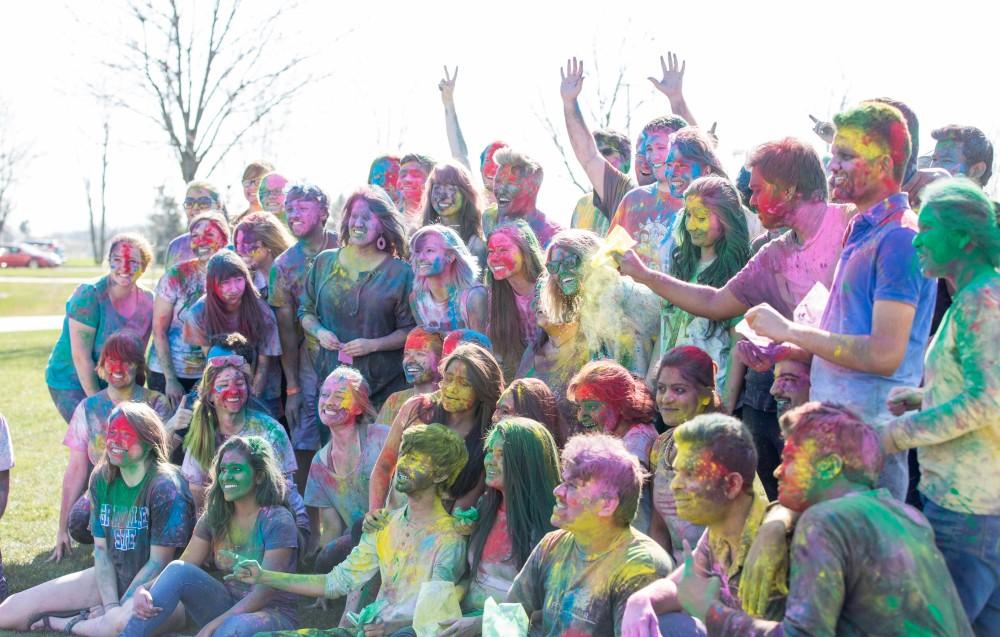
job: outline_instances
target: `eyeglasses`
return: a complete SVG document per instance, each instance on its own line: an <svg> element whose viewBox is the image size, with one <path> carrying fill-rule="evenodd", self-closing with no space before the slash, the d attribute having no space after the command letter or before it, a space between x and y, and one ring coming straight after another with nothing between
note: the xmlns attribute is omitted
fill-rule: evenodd
<svg viewBox="0 0 1000 637"><path fill-rule="evenodd" d="M200 210L213 208L216 204L215 199L208 197L197 198L199 199L188 198L184 199L182 206L187 209L191 209L196 208Z"/></svg>
<svg viewBox="0 0 1000 637"><path fill-rule="evenodd" d="M237 367L241 367L247 364L246 360L242 356L234 354L229 355L220 355L211 357L207 361L208 365L215 367L233 366Z"/></svg>
<svg viewBox="0 0 1000 637"><path fill-rule="evenodd" d="M576 269L582 261L578 255L570 255L558 261L551 261L546 264L546 270L551 274L555 275L562 271L567 270L571 271Z"/></svg>
<svg viewBox="0 0 1000 637"><path fill-rule="evenodd" d="M259 183L259 179L250 179L242 181L243 188L256 188Z"/></svg>

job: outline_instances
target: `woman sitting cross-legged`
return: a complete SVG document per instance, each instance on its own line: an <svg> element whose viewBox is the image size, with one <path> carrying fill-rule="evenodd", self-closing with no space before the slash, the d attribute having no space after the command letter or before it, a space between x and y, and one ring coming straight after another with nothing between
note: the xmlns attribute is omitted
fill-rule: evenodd
<svg viewBox="0 0 1000 637"><path fill-rule="evenodd" d="M206 494L206 509L195 527L194 535L180 559L170 563L151 586L137 589L131 618L121 633L123 637L147 636L173 628L179 631L185 613L194 621L204 636L249 637L257 632L293 628L296 624L296 601L293 595L259 585L250 585L228 578L223 584L202 569L211 556L216 567L227 570L238 559L258 560L269 570L294 573L297 562L299 539L292 512L287 508L285 481L270 444L259 436L231 437L219 449L213 461L213 481Z"/></svg>
<svg viewBox="0 0 1000 637"><path fill-rule="evenodd" d="M166 436L162 422L154 410L144 403L122 402L111 412L106 438L106 450L92 476L89 490L92 510L91 526L94 538L94 567L65 575L8 597L0 606L0 628L13 630L42 629L96 637L108 637L118 634L130 615L134 594L139 586L149 584L173 558L176 550L187 545L194 521L194 506L187 487L174 466L169 463Z"/></svg>
<svg viewBox="0 0 1000 637"><path fill-rule="evenodd" d="M57 562L70 551L71 538L82 544L93 544L93 539L90 530L91 507L86 487L89 482L92 468L97 466L105 449L108 418L114 408L123 401L140 402L150 405L165 422L172 411L164 394L142 387L145 380L145 344L132 331L124 330L113 334L106 340L97 365L98 376L109 386L80 402L75 409L63 441L70 451L69 462L63 477L59 524L55 548L50 559Z"/></svg>

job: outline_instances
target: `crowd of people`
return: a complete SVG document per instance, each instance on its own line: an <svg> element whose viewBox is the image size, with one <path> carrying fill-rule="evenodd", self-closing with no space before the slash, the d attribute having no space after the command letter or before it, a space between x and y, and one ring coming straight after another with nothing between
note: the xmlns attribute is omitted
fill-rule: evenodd
<svg viewBox="0 0 1000 637"><path fill-rule="evenodd" d="M885 97L866 100L815 126L821 140L763 139L732 178L717 155L715 131L699 128L683 94L684 65L670 54L653 82L670 104L632 140L616 130L590 131L577 102L585 81L582 61L568 60L559 86L571 149L594 189L574 203L568 229L537 208L544 169L521 150L496 140L486 145L473 172L455 106L456 70L440 83L452 160L439 163L419 153L374 158L365 184L337 211L317 184L289 179L264 160L248 164L242 178L248 209L232 215L213 183L190 182L183 203L189 231L170 242L154 293L137 285L155 255L144 237L124 233L110 240L107 275L74 291L44 375L55 406L68 425L63 442L69 449L52 560L59 561L77 544L93 546L94 566L24 590L0 591L0 629L61 631L94 637L163 634L194 625L200 637L265 634L414 635L428 583L447 583L460 612L439 621L437 635L466 637L492 630L495 603L520 604L534 634L548 637L694 635L1000 635L1000 229L997 206L983 191L991 176L994 147L973 125L935 128L933 153L920 156L918 118L906 104ZM345 612L318 626L303 626L297 615L302 598L344 599ZM5 422L0 418L0 515L6 503L10 451Z"/></svg>

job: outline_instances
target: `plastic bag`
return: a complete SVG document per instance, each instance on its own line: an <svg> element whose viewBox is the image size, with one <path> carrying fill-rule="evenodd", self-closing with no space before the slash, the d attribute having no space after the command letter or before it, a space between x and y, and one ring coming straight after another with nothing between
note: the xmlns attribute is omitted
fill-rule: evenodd
<svg viewBox="0 0 1000 637"><path fill-rule="evenodd" d="M530 623L529 619L522 606L517 603L505 603L497 604L491 597L486 600L484 607L482 625L482 637L527 637Z"/></svg>
<svg viewBox="0 0 1000 637"><path fill-rule="evenodd" d="M418 637L436 637L440 630L439 622L460 619L462 615L455 586L452 582L440 581L430 581L422 584L417 599L413 620L413 629Z"/></svg>

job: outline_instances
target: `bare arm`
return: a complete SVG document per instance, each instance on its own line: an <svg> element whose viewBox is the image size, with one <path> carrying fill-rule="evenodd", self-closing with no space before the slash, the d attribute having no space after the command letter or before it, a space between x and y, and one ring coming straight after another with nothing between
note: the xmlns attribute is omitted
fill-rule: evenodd
<svg viewBox="0 0 1000 637"><path fill-rule="evenodd" d="M734 328L730 328L730 340L731 346L729 354L729 364L725 382L724 395L721 397L726 414L732 414L735 409L737 401L739 397L746 371L746 366L735 354L736 350L735 345L740 337L735 332Z"/></svg>
<svg viewBox="0 0 1000 637"><path fill-rule="evenodd" d="M93 359L93 352L96 329L70 318L68 320L72 359L76 373L87 396L93 395L100 391L100 386Z"/></svg>
<svg viewBox="0 0 1000 637"><path fill-rule="evenodd" d="M476 288L470 294L467 301L467 312L469 324L469 328L482 333L486 333L486 327L488 320L488 296L485 288Z"/></svg>
<svg viewBox="0 0 1000 637"><path fill-rule="evenodd" d="M170 327L172 323L174 303L161 297L157 296L154 302L152 328L154 345L166 382L166 394L172 405L176 406L180 404L180 400L184 393L173 368L168 333Z"/></svg>
<svg viewBox="0 0 1000 637"><path fill-rule="evenodd" d="M335 508L331 507L319 508L319 515L321 523L321 531L318 535L317 547L321 549L329 543L342 535L345 530L345 525L343 521Z"/></svg>
<svg viewBox="0 0 1000 637"><path fill-rule="evenodd" d="M749 308L741 302L725 287L718 289L708 286L688 283L661 272L651 270L644 265L634 251L614 255L622 274L631 276L635 281L648 287L655 293L690 314L707 318L711 320L724 320L743 315Z"/></svg>
<svg viewBox="0 0 1000 637"><path fill-rule="evenodd" d="M71 449L68 466L64 474L60 504L59 525L57 531L57 543L51 559L57 561L61 559L63 546L69 551L70 541L68 533L68 520L71 509L86 487L88 464L88 458L85 450Z"/></svg>
<svg viewBox="0 0 1000 637"><path fill-rule="evenodd" d="M604 199L604 175L606 167L609 163L601 155L591 133L586 124L579 106L578 97L582 89L583 79L583 63L575 58L567 61L566 69L560 69L562 79L560 88L564 109L564 115L567 131L574 154L585 172L599 198Z"/></svg>
<svg viewBox="0 0 1000 637"><path fill-rule="evenodd" d="M264 609L276 591L262 582L258 582L246 596L213 621L220 623L230 617L237 615L256 612ZM262 560L262 567L275 574L286 572L294 563L293 548L277 548L265 551Z"/></svg>
<svg viewBox="0 0 1000 637"><path fill-rule="evenodd" d="M648 78L655 88L666 96L670 103L672 112L684 118L690 126L697 126L697 122L688 107L683 92L683 79L686 68L686 61L682 61L678 65L678 56L668 51L666 60L662 55L660 59L662 72L662 79L658 80L652 76Z"/></svg>
<svg viewBox="0 0 1000 637"><path fill-rule="evenodd" d="M0 518L2 518L7 505L9 496L10 474L10 470L0 471Z"/></svg>
<svg viewBox="0 0 1000 637"><path fill-rule="evenodd" d="M445 78L439 83L445 114L446 128L450 150L453 158L458 161L472 173L474 173L469 158L468 149L460 127L454 102L454 92L458 71L457 65L454 72L450 75L446 65L444 69Z"/></svg>
<svg viewBox="0 0 1000 637"><path fill-rule="evenodd" d="M255 373L252 386L253 394L257 396L261 396L265 388L269 371L272 363L272 356L261 354L258 358L257 369Z"/></svg>
<svg viewBox="0 0 1000 637"><path fill-rule="evenodd" d="M405 403L398 413L390 428L385 442L373 469L370 481L369 506L369 511L375 511L385 506L393 473L395 469L402 438L403 430L412 417L413 412L422 397L416 396Z"/></svg>
<svg viewBox="0 0 1000 637"><path fill-rule="evenodd" d="M916 310L914 306L898 301L876 300L873 309L871 333L866 335L850 335L836 334L818 328L792 323L765 304L753 308L747 314L747 321L756 332L778 342L789 342L826 360L850 369L885 376L893 375L901 363L906 351L912 324Z"/></svg>
<svg viewBox="0 0 1000 637"><path fill-rule="evenodd" d="M119 602L117 590L117 579L111 558L108 553L105 539L94 537L94 559L95 577L101 602L105 606Z"/></svg>

